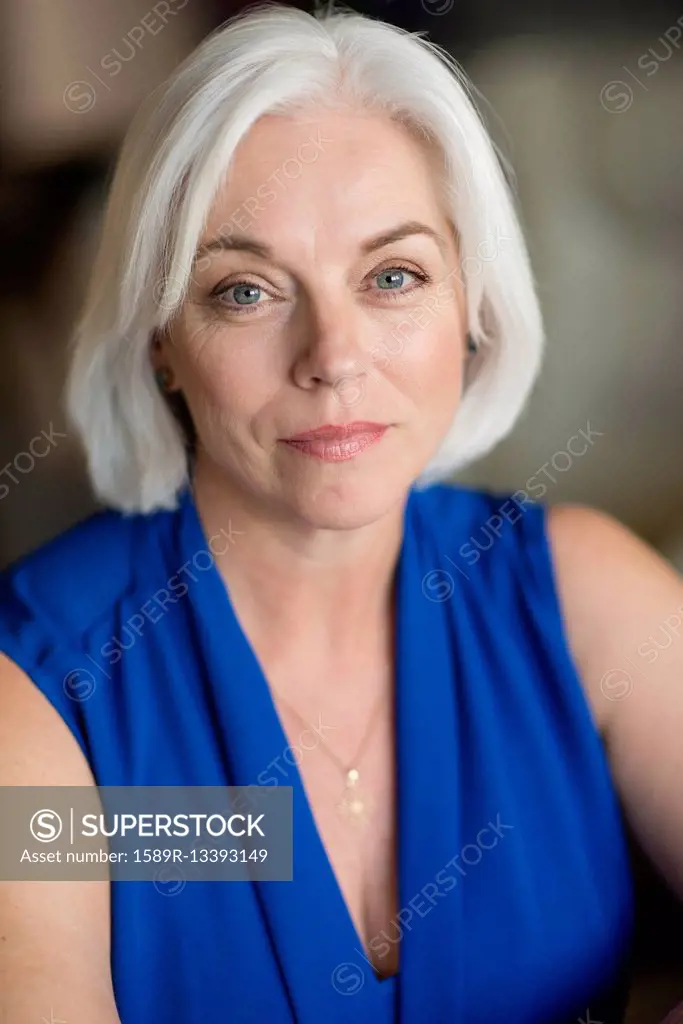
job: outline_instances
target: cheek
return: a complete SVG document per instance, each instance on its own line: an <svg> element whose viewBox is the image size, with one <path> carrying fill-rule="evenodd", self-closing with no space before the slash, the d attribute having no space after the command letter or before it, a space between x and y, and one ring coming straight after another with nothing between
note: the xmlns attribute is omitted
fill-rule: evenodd
<svg viewBox="0 0 683 1024"><path fill-rule="evenodd" d="M447 322L435 321L423 327L413 323L399 334L395 334L390 345L383 349L383 362L386 374L401 382L402 389L416 399L453 409L457 404L462 385L464 341L461 328L455 318L449 317Z"/></svg>
<svg viewBox="0 0 683 1024"><path fill-rule="evenodd" d="M457 405L461 391L464 368L464 342L458 326L454 325L451 329L443 329L438 332L434 340L430 368L433 382L434 394L453 405Z"/></svg>
<svg viewBox="0 0 683 1024"><path fill-rule="evenodd" d="M463 380L463 344L460 325L450 318L448 323L435 323L424 329L415 331L403 347L403 352L395 361L395 372L401 373L401 382L394 381L409 401L412 409L411 418L418 436L423 459L427 461L434 453L452 425L459 406Z"/></svg>
<svg viewBox="0 0 683 1024"><path fill-rule="evenodd" d="M440 439L451 426L460 403L463 379L462 343L455 328L452 332L440 331L434 339L429 362L425 369L423 381L424 391L424 408L430 419L435 436Z"/></svg>
<svg viewBox="0 0 683 1024"><path fill-rule="evenodd" d="M274 389L274 374L276 369L272 364L269 347L259 344L259 339L252 336L250 340L236 339L230 332L217 330L204 337L196 336L194 345L188 347L183 356L182 376L188 400L215 410L228 410L249 412L259 408Z"/></svg>

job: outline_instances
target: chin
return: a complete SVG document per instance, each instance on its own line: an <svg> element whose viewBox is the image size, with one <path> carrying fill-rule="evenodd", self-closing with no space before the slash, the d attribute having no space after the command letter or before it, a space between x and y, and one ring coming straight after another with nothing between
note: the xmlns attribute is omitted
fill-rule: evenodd
<svg viewBox="0 0 683 1024"><path fill-rule="evenodd" d="M358 473L345 478L343 473L339 473L336 479L300 480L290 489L286 499L298 518L305 521L310 527L319 529L351 530L370 525L396 510L397 505L404 500L413 481L408 477L397 478L396 472L382 473L376 469L373 473Z"/></svg>

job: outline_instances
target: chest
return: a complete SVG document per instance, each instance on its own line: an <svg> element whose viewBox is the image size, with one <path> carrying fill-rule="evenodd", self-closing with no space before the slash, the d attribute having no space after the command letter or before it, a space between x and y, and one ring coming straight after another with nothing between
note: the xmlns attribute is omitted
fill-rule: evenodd
<svg viewBox="0 0 683 1024"><path fill-rule="evenodd" d="M309 727L275 701L284 735L274 729L268 702L245 698L244 676L235 690L241 698L227 705L228 680L214 691L219 716L206 715L205 731L190 727L199 686L179 670L172 680L177 694L188 684L188 699L170 706L176 717L161 731L158 705L150 716L140 716L140 673L130 672L130 729L139 737L135 748L154 760L135 763L125 781L151 784L222 783L222 754L238 752L239 781L291 785L298 771L323 846L361 950L381 976L400 968L423 995L432 963L443 985L456 970L462 985L463 1020L553 1020L548 1006L578 1004L574 1021L589 1008L594 1020L610 1020L590 1001L620 956L628 918L625 871L607 780L582 717L575 728L568 712L560 730L552 717L539 718L538 704L522 699L511 726L510 692L493 679L490 702L477 704L488 683L486 676L460 679L459 719L451 721L435 695L437 675L420 679L398 735L403 792L401 806L404 875L401 901L396 898L395 750L390 707L386 701L359 761L358 795L368 802L367 818L354 824L338 814L336 806L344 792L345 776L326 748L344 764L352 764L373 701L353 700L302 709ZM230 991L254 1001L254 964L262 978L270 968L270 933L290 972L288 987L300 985L302 1007L311 994L310 977L327 977L339 961L356 962L319 857L305 854L295 833L295 885L262 890L269 931L264 928L254 892L241 887L186 886L178 899L161 899L153 886L141 908L136 887L119 886L117 956L126 958L133 919L158 953L160 989L172 974L187 993L187 1020L196 1015L198 988L225 1000L226 963L230 964ZM120 967L135 990L146 991L140 955ZM314 1018L331 1022L330 1008L341 1005L339 993L329 984L330 1004ZM430 951L418 976L410 945ZM439 804L428 844L424 838L428 807ZM255 994L262 1001L274 999L280 982L274 982ZM198 967L191 971L179 951L196 948ZM291 1019L268 1005L259 1016L271 1021ZM452 750L453 771L444 771L438 753ZM343 1002L360 1022L359 996ZM420 713L427 704L429 730L419 732ZM120 697L120 688L100 688L98 693ZM146 649L140 643L128 653L131 660ZM259 729L267 734L268 743L259 748ZM115 720L121 706L112 707L108 720ZM277 893L277 914L267 905ZM367 686L379 694L377 676ZM373 992L368 979L361 993ZM178 743L185 733L193 742Z"/></svg>
<svg viewBox="0 0 683 1024"><path fill-rule="evenodd" d="M381 976L393 975L398 969L398 931L394 925L398 908L395 755L393 709L387 700L381 707L362 751L356 755L358 731L332 724L335 716L320 715L318 726L304 734L302 722L283 706L278 706L278 713L299 771L313 817L337 884L358 937L358 948Z"/></svg>

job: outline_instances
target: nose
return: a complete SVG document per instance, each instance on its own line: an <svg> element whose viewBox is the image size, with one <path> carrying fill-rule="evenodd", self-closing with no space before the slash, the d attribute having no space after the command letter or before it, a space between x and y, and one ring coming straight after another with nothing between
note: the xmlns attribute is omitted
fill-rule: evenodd
<svg viewBox="0 0 683 1024"><path fill-rule="evenodd" d="M292 369L292 376L298 387L308 390L325 385L334 389L342 382L367 376L367 356L363 344L363 328L360 315L349 302L309 303L302 313L298 334L301 343L296 352Z"/></svg>

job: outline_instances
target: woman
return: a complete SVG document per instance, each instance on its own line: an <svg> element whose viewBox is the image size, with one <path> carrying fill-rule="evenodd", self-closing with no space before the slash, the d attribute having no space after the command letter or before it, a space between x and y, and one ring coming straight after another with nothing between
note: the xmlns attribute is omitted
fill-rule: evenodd
<svg viewBox="0 0 683 1024"><path fill-rule="evenodd" d="M444 483L453 470L488 450L513 426L537 374L543 331L526 250L504 175L455 64L424 39L342 9L320 15L268 4L235 19L206 41L141 112L128 135L115 176L88 302L77 336L68 389L70 414L83 439L95 492L108 507L12 567L5 577L2 620L2 785L287 785L293 789L294 881L191 883L171 898L149 882L4 884L1 910L7 1023L42 1016L96 1024L215 1020L286 1022L552 1022L621 1020L634 910L621 802L642 846L680 896L683 892L683 802L680 795L681 649L621 669L656 626L683 606L682 584L665 563L608 516L582 507L548 508L524 492L496 496Z"/></svg>

